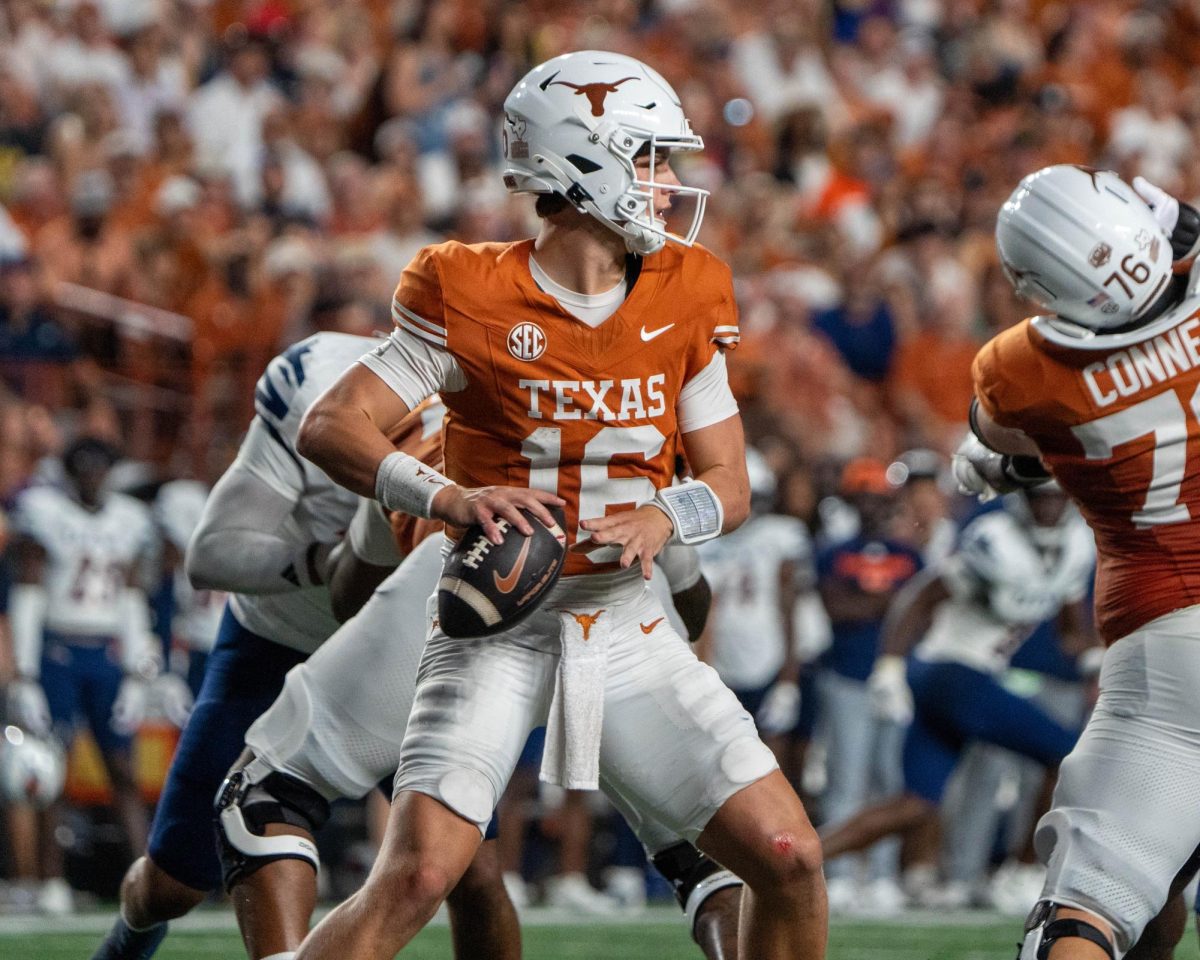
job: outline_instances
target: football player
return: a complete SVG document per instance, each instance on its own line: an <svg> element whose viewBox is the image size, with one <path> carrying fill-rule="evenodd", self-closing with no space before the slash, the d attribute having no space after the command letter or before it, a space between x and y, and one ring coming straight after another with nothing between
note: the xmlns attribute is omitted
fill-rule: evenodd
<svg viewBox="0 0 1200 960"><path fill-rule="evenodd" d="M393 509L442 520L456 532L475 522L498 544L501 518L527 536L533 531L520 508L550 526L550 506L563 506L572 547L561 582L521 627L486 638L451 641L434 623L426 643L383 848L364 887L316 926L296 956L390 958L423 927L471 860L530 730L550 720L542 776L567 788L603 788L635 821L654 818L744 879L741 954L762 958L824 955L826 915L818 842L801 805L734 696L666 623L661 604L644 588L655 556L669 539L699 543L741 523L749 508L742 429L721 352L738 338L729 269L695 244L706 193L680 186L670 166L675 154L701 148L670 85L646 65L622 55L582 51L538 66L518 83L504 103L505 183L511 191L537 193L541 225L537 239L505 244L441 244L420 251L401 277L392 309L397 328L312 407L300 433L300 451L348 487ZM435 390L447 405L444 476L394 451L386 441L388 429ZM697 201L687 230L671 232L664 215L679 196ZM670 487L677 445L683 449L696 479Z"/></svg>
<svg viewBox="0 0 1200 960"><path fill-rule="evenodd" d="M254 417L235 461L212 490L187 553L186 567L194 588L231 591L199 695L170 768L145 855L129 869L122 885L121 914L94 956L98 960L141 960L152 955L166 934L166 922L190 911L220 884L222 872L212 828L212 799L241 750L248 727L278 696L288 670L302 661L337 629L327 585L330 556L354 514L358 498L334 483L325 473L296 455L296 431L307 406L374 341L369 337L322 332L294 346L270 362L256 388ZM515 915L508 905L509 924L498 920L503 936L515 938ZM506 904L497 872L498 901Z"/></svg>
<svg viewBox="0 0 1200 960"><path fill-rule="evenodd" d="M18 676L9 687L10 717L36 735L55 734L69 750L81 718L86 722L100 750L112 788L116 811L133 850L145 844L147 816L132 773L132 738L145 715L150 692L161 668L161 648L150 628L148 599L137 579L144 557L155 548L155 531L148 512L137 500L105 490L105 480L120 454L107 442L85 436L71 444L63 453L64 487L34 486L19 495L14 516L16 572L8 609ZM70 892L62 878L61 847L52 841L43 845L43 910L70 910ZM50 824L61 814L61 806L50 809Z"/></svg>
<svg viewBox="0 0 1200 960"><path fill-rule="evenodd" d="M361 609L306 662L289 673L279 699L251 727L246 737L247 748L217 798L217 816L226 880L251 957L284 957L306 934L316 894L316 859L313 835L328 815L329 803L339 798L363 796L396 770L426 633L426 619L412 613L426 608L438 582L444 538L427 536L437 528L399 513L390 524L374 500L362 500L330 579L335 607L353 614L360 600L340 595L348 588L359 591L396 566ZM712 960L736 956L737 900L742 882L663 827L646 822L640 831L657 867L673 885L695 939ZM702 624L709 601L692 548L680 545L664 550L661 580L683 621ZM491 898L495 855L486 843L476 858L477 866L452 893L457 910L481 912ZM458 956L481 956L484 943L472 941L473 930L462 925L454 931ZM278 849L267 855L257 850L255 837L298 837L276 842ZM488 872L477 869L480 856L488 857ZM420 458L440 466L440 455ZM435 430L431 451L440 448Z"/></svg>
<svg viewBox="0 0 1200 960"><path fill-rule="evenodd" d="M896 724L908 724L903 751L904 792L866 807L848 820L821 832L826 858L861 849L893 833L914 834L935 822L947 784L965 748L972 740L992 743L1029 757L1054 770L1075 743L1077 731L1067 729L1035 705L1006 689L999 680L1015 651L1039 623L1061 615L1063 648L1078 656L1090 643L1080 608L1092 576L1094 548L1090 531L1059 490L1041 488L1008 510L987 512L964 527L958 550L945 562L921 574L904 587L888 612L879 656L868 683L875 711ZM936 860L937 847L922 850L921 864Z"/></svg>
<svg viewBox="0 0 1200 960"><path fill-rule="evenodd" d="M1021 960L1096 960L1124 955L1167 901L1170 889L1200 841L1194 802L1200 785L1200 699L1200 656L1195 645L1200 628L1200 530L1200 301L1195 270L1188 271L1200 239L1200 213L1140 181L1143 196L1111 172L1064 165L1045 168L1025 178L1000 210L996 233L1000 259L1017 292L1048 312L1002 332L982 348L973 365L972 433L959 452L958 475L965 489L981 494L1033 483L1050 473L1074 499L1094 532L1098 550L1096 626L1106 645L1097 705L1075 748L1062 764L1052 808L1038 823L1034 842L1049 870L1041 899L1027 920Z"/></svg>

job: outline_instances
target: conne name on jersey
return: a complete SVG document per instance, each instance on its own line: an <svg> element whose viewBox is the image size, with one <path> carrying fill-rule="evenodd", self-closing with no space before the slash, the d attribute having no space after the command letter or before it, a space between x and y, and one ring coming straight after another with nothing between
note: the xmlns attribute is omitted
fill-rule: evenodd
<svg viewBox="0 0 1200 960"><path fill-rule="evenodd" d="M529 392L528 416L532 419L542 419L546 416L541 405L542 395L553 400L553 407L548 416L554 420L580 420L625 421L658 417L666 412L666 400L663 389L667 375L659 373L645 378L630 378L618 380L572 380L522 379L518 381L518 388Z"/></svg>
<svg viewBox="0 0 1200 960"><path fill-rule="evenodd" d="M1139 345L1133 345L1113 352L1104 359L1087 365L1081 372L1088 390L1098 406L1105 407L1115 403L1119 397L1128 397L1154 385L1163 383L1181 373L1200 366L1200 338L1197 334L1200 317L1193 317L1182 324Z"/></svg>

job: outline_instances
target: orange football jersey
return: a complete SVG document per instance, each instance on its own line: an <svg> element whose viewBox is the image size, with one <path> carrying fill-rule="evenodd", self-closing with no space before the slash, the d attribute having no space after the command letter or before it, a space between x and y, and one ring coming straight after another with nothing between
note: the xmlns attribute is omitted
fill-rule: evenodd
<svg viewBox="0 0 1200 960"><path fill-rule="evenodd" d="M441 394L448 411L444 433L445 474L462 486L528 485L556 493L566 501L568 539L576 540L579 519L598 517L644 503L673 479L678 440L676 404L683 386L709 364L717 350L733 348L739 338L730 270L704 248L670 246L642 261L640 273L620 310L594 329L568 313L535 283L528 267L533 240L513 243L468 245L451 242L422 249L404 272L394 298L393 316L401 329L452 355L468 381L465 389ZM564 572L568 575L611 569L619 552L610 547L589 554L571 553Z"/></svg>
<svg viewBox="0 0 1200 960"><path fill-rule="evenodd" d="M443 469L441 427L445 414L445 408L440 399L436 397L422 403L400 422L392 439L396 449L440 471ZM443 529L442 522L418 517L394 510L388 517L394 539L402 556L407 556L427 537Z"/></svg>
<svg viewBox="0 0 1200 960"><path fill-rule="evenodd" d="M1095 534L1098 551L1096 606L1098 631L1108 644L1160 615L1200 602L1200 311L1195 311L1138 343L1104 350L1071 348L1051 341L1039 328L1046 320L1026 321L1000 334L982 348L972 365L975 389L982 407L999 425L1020 429L1036 443L1048 468L1079 507Z"/></svg>

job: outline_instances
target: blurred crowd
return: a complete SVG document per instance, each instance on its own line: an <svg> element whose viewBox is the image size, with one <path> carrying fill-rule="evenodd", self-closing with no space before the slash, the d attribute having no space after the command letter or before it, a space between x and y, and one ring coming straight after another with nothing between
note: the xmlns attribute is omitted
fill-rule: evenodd
<svg viewBox="0 0 1200 960"><path fill-rule="evenodd" d="M529 199L507 195L498 174L497 118L504 95L529 67L562 51L591 48L624 52L652 63L677 87L706 151L680 160L680 178L713 191L700 239L734 267L743 338L729 365L750 434L777 478L778 510L802 521L809 535L831 544L857 535L861 518L845 497L845 464L868 453L885 466L905 451L921 449L919 475L935 478L965 426L971 359L981 342L1024 316L999 267L992 238L996 210L1023 174L1053 162L1081 163L1142 175L1181 198L1199 197L1200 3L1175 0L682 0L0 0L0 498L7 502L71 436L99 436L125 451L128 488L178 477L212 481L228 462L252 411L253 384L270 356L318 328L362 332L388 327L390 294L402 267L420 247L442 238L509 241L535 231ZM890 531L921 554L959 506L892 473ZM818 634L832 619L810 590L806 614Z"/></svg>

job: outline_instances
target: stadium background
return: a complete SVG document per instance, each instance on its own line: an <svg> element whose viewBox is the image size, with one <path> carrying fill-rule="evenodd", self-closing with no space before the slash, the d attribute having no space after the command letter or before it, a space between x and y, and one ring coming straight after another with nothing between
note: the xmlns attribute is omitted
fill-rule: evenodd
<svg viewBox="0 0 1200 960"><path fill-rule="evenodd" d="M395 277L414 251L435 239L508 240L533 232L529 200L507 196L497 174L496 120L504 94L529 66L568 49L612 49L648 60L674 83L707 150L679 165L681 179L713 190L700 240L734 266L743 338L729 365L750 435L781 478L779 510L800 517L818 538L832 522L843 465L866 454L885 462L913 447L948 454L962 434L971 356L985 339L1024 316L1001 273L991 238L996 208L1023 174L1051 162L1083 163L1145 176L1182 198L1199 196L1200 4L1111 0L764 0L600 0L596 2L313 0L2 0L0 11L0 493L6 502L70 437L100 435L124 449L123 483L148 493L172 476L213 480L229 462L252 410L253 383L272 354L315 330L385 328ZM79 807L76 880L104 894L120 871L86 852L106 849L103 778L85 748L74 757L69 794ZM153 726L141 736L141 769L148 800L153 798L174 734ZM915 541L930 520L900 506ZM947 499L937 510L961 514L967 506Z"/></svg>

